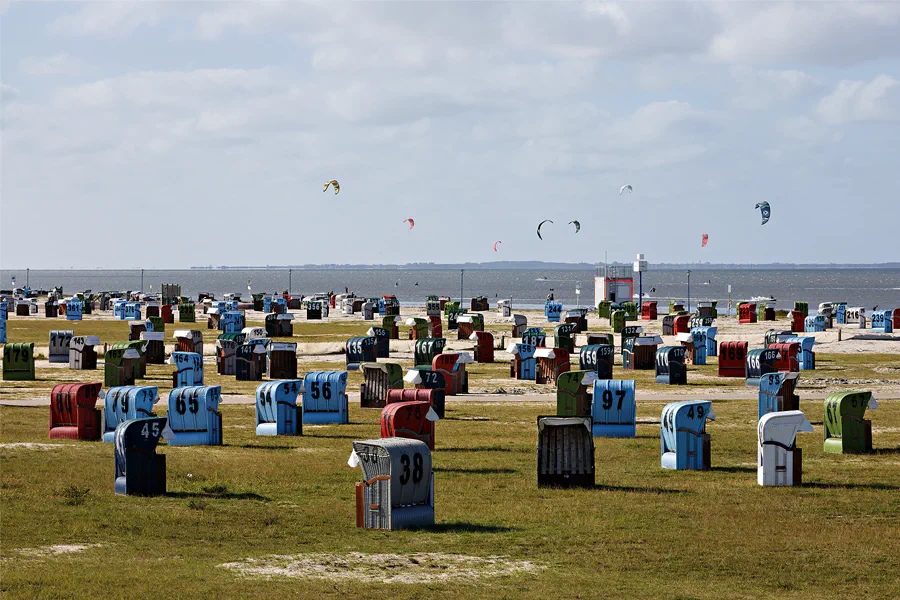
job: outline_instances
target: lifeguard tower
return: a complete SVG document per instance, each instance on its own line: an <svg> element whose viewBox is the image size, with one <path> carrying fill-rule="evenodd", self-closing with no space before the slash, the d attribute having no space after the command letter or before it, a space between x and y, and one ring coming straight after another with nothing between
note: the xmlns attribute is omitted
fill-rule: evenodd
<svg viewBox="0 0 900 600"><path fill-rule="evenodd" d="M596 267L596 271L594 283L595 294L594 307L602 301L608 301L614 303L633 302L633 277L629 268L605 265Z"/></svg>

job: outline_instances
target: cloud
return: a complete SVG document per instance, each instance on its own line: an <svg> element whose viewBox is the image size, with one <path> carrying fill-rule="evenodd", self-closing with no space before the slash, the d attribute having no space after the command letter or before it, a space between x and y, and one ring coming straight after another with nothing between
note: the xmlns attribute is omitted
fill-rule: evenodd
<svg viewBox="0 0 900 600"><path fill-rule="evenodd" d="M19 63L19 69L24 75L32 77L63 76L77 76L86 68L80 59L64 53L60 53L51 56L43 57L27 57L22 59Z"/></svg>
<svg viewBox="0 0 900 600"><path fill-rule="evenodd" d="M749 64L753 63L786 64L801 62L823 65L851 65L870 60L900 56L900 37L897 33L900 22L900 2L788 2L766 3L716 2L711 5L722 19L723 28L711 38L708 55L710 59L725 63Z"/></svg>
<svg viewBox="0 0 900 600"><path fill-rule="evenodd" d="M809 96L823 88L825 83L822 78L810 75L798 70L758 70L743 66L735 66L730 69L731 76L737 85L736 94L733 101L735 106L739 108L753 110L760 110L769 108L775 104L792 100L799 97Z"/></svg>
<svg viewBox="0 0 900 600"><path fill-rule="evenodd" d="M634 113L617 121L611 128L610 134L623 145L647 144L659 142L672 128L681 127L683 131L688 131L692 126L711 123L711 116L694 109L689 103L673 100L662 102L654 102L638 108Z"/></svg>
<svg viewBox="0 0 900 600"><path fill-rule="evenodd" d="M494 48L502 46L545 53L558 58L616 58L624 60L687 56L729 64L791 64L848 65L870 60L900 56L900 2L789 2L769 3L711 2L619 3L593 1L530 3L384 3L230 2L210 1L199 3L151 2L99 2L82 4L75 12L56 19L49 28L53 33L80 36L122 36L140 27L156 27L166 20L187 18L194 23L194 33L202 39L215 40L233 31L245 35L284 33L322 53L315 59L321 66L347 56L362 57L352 49L369 48L387 65L391 56L402 61L426 47L422 60L440 55L434 48ZM391 53L406 48L402 57Z"/></svg>
<svg viewBox="0 0 900 600"><path fill-rule="evenodd" d="M604 218L622 183L634 183L648 213L665 215L671 198L695 218L688 227L713 222L723 240L745 219L746 204L775 181L793 181L818 204L827 205L836 164L852 154L855 164L879 165L895 143L890 129L828 126L895 115L897 82L887 74L874 80L869 68L826 69L844 49L849 62L893 55L894 41L846 49L868 30L877 38L894 10L883 6L816 4L824 16L802 17L805 6L740 3L387 3L209 2L160 2L63 4L50 13L49 37L4 49L8 68L2 89L3 197L3 223L33 223L29 207L42 202L41 229L132 231L134 226L122 204L165 206L174 211L216 207L204 214L204 226L220 231L291 209L304 216L269 240L264 256L245 245L214 244L192 247L187 257L160 255L159 261L204 264L265 262L269 256L296 256L297 234L304 240L303 261L447 260L443 247L392 244L378 257L361 241L396 224L395 213L416 214L419 232L438 231L467 210L480 216L466 229L469 237L503 235L511 250L519 241L522 258L537 258L531 216L556 211ZM645 220L658 239L601 224L603 241L629 255L637 243L674 257L680 250L667 241L669 220ZM64 74L58 48L96 63L79 81L29 80L24 74ZM13 262L37 230L7 225L2 231L4 260ZM777 254L773 240L735 236L734 260L745 260L747 243ZM593 256L597 239L583 235L567 242L567 254ZM93 264L132 260L127 255L87 254L72 258ZM153 236L165 249L180 243L174 228L156 228ZM341 196L322 198L322 181L335 177L343 183ZM897 183L874 173L870 179L886 198ZM480 259L474 242L458 248L458 260ZM334 207L341 211L341 243L334 244ZM61 259L50 249L35 249L51 266ZM64 211L67 203L92 206L91 211ZM96 40L58 37L100 38L105 55L96 55ZM882 61L874 73L893 71ZM791 31L774 26L778 15ZM843 15L847 30L832 24ZM791 201L810 207L802 194Z"/></svg>
<svg viewBox="0 0 900 600"><path fill-rule="evenodd" d="M19 90L8 84L4 83L0 83L0 104L5 104L11 102L19 96Z"/></svg>
<svg viewBox="0 0 900 600"><path fill-rule="evenodd" d="M857 121L893 121L900 120L900 81L888 75L880 75L870 82L847 80L841 81L832 93L818 102L817 112L820 118L828 124L838 124Z"/></svg>
<svg viewBox="0 0 900 600"><path fill-rule="evenodd" d="M155 26L167 19L185 13L196 13L189 3L184 3L139 0L129 1L120 0L107 2L85 2L74 12L58 17L48 24L48 30L51 34L74 36L116 37L128 34L142 26Z"/></svg>

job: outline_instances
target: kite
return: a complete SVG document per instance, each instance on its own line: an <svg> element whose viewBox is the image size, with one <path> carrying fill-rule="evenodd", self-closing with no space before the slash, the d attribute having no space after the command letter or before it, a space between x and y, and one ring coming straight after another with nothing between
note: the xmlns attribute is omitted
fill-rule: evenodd
<svg viewBox="0 0 900 600"><path fill-rule="evenodd" d="M769 220L771 215L771 211L770 206L768 202L762 202L756 204L755 209L760 209L762 218L762 225L766 224Z"/></svg>
<svg viewBox="0 0 900 600"><path fill-rule="evenodd" d="M570 221L569 224L574 224L575 226L575 233L578 233L580 230L580 222L576 220L572 220L574 221Z"/></svg>
<svg viewBox="0 0 900 600"><path fill-rule="evenodd" d="M538 237L542 240L543 239L541 235L541 228L543 224L548 222L553 223L555 223L551 220L548 219L543 221L538 225L537 229L537 233Z"/></svg>
<svg viewBox="0 0 900 600"><path fill-rule="evenodd" d="M633 188L630 184L626 184L621 187L619 191L619 195L623 195L622 194L626 189L631 193L633 193Z"/></svg>
<svg viewBox="0 0 900 600"><path fill-rule="evenodd" d="M410 230L414 227L415 223L413 218L408 218L403 221L403 223L409 222L409 228Z"/></svg>
<svg viewBox="0 0 900 600"><path fill-rule="evenodd" d="M326 182L323 188L323 192L327 191L329 185L333 186L335 195L337 195L338 194L340 190L340 186L337 180L331 180L327 182Z"/></svg>
<svg viewBox="0 0 900 600"><path fill-rule="evenodd" d="M708 234L702 234L702 242L701 247L705 247L707 245L708 241Z"/></svg>
<svg viewBox="0 0 900 600"><path fill-rule="evenodd" d="M499 240L494 242L493 248L496 253L497 250L497 245L501 243L503 243Z"/></svg>

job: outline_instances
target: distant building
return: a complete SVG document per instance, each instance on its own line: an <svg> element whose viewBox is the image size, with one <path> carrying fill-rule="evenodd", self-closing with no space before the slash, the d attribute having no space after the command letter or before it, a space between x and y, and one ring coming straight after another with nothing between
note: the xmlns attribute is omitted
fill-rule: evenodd
<svg viewBox="0 0 900 600"><path fill-rule="evenodd" d="M617 303L633 301L634 284L631 267L627 266L597 266L594 283L595 296L594 305L596 306L602 299Z"/></svg>

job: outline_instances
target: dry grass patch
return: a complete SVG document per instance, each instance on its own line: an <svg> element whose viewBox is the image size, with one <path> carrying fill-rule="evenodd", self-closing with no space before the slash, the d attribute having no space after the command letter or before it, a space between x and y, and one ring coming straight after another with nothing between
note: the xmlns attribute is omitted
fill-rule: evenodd
<svg viewBox="0 0 900 600"><path fill-rule="evenodd" d="M273 578L308 578L406 584L416 584L453 581L458 582L488 577L519 575L535 573L545 569L544 565L530 561L516 560L503 556L491 556L483 557L453 554L434 553L394 554L370 554L353 552L345 554L330 554L324 553L289 555L271 555L256 559L249 558L236 562L222 564L218 566L248 577Z"/></svg>

